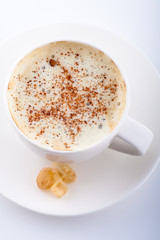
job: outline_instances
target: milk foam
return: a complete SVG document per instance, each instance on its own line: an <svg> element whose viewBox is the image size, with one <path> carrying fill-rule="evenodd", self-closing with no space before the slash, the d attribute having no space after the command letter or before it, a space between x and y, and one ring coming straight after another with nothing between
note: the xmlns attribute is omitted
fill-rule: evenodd
<svg viewBox="0 0 160 240"><path fill-rule="evenodd" d="M126 96L126 87L123 79L117 67L111 59L99 50L87 45L79 43L65 41L61 42L51 43L34 50L26 56L19 62L14 71L10 80L8 88L8 103L11 115L17 125L22 132L31 139L37 142L47 148L51 148L59 150L80 150L92 145L102 139L112 131L120 120L125 106Z"/></svg>

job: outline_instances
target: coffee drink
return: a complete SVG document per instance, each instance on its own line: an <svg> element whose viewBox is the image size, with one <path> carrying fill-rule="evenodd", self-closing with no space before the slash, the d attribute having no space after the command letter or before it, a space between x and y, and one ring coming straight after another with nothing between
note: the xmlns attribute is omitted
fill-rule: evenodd
<svg viewBox="0 0 160 240"><path fill-rule="evenodd" d="M82 150L96 143L106 137L114 129L121 119L125 107L126 99L126 86L122 76L119 70L113 61L105 54L101 51L91 46L77 42L65 41L61 41L48 44L34 50L24 57L17 65L10 79L8 87L8 103L10 112L14 121L20 130L29 138L35 141L41 146L50 149L70 151L78 150Z"/></svg>

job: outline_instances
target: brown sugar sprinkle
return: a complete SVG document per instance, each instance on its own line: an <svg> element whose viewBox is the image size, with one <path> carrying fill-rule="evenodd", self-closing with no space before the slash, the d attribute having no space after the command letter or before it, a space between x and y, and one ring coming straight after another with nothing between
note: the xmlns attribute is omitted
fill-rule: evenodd
<svg viewBox="0 0 160 240"><path fill-rule="evenodd" d="M66 143L64 143L65 147L68 148L69 148L68 144Z"/></svg>
<svg viewBox="0 0 160 240"><path fill-rule="evenodd" d="M52 67L54 67L56 65L56 61L54 59L50 59L50 61L49 62Z"/></svg>
<svg viewBox="0 0 160 240"><path fill-rule="evenodd" d="M46 131L42 130L35 136L39 136L41 135Z"/></svg>

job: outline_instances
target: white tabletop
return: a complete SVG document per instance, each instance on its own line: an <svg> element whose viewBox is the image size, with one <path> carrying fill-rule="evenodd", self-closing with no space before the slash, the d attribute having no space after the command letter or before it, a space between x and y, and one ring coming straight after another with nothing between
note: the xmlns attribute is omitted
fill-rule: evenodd
<svg viewBox="0 0 160 240"><path fill-rule="evenodd" d="M71 218L50 217L29 211L20 207L1 196L0 197L0 239L4 240L17 239L15 240L50 239L89 239L130 240L134 239L139 240L160 240L160 230L159 226L160 218L160 210L159 206L160 200L160 164L145 184L136 192L126 199L111 208L89 215ZM79 1L67 0L69 1L61 0L57 1L51 0L30 0L26 1L14 0L4 0L0 6L0 41L5 39L14 34L34 26L62 22L86 23L102 27L110 30L116 33L125 39L130 41L147 55L160 73L160 14L160 1L156 0L141 1L135 0L130 1L120 0L83 0Z"/></svg>

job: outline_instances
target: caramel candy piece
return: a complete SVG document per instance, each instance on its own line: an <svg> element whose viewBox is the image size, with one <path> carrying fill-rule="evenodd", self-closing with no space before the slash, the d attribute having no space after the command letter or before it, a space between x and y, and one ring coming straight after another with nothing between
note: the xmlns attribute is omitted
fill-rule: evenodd
<svg viewBox="0 0 160 240"><path fill-rule="evenodd" d="M68 189L64 182L60 177L56 182L52 185L51 190L54 194L56 197L61 198L68 190Z"/></svg>
<svg viewBox="0 0 160 240"><path fill-rule="evenodd" d="M36 181L39 188L43 190L50 188L57 180L59 178L60 178L59 174L57 169L49 168L42 168L37 177Z"/></svg>
<svg viewBox="0 0 160 240"><path fill-rule="evenodd" d="M53 164L53 168L54 168L58 169L60 177L62 178L65 183L71 183L76 181L76 174L73 170L68 164L63 164L61 163L57 164L59 163L55 163Z"/></svg>

